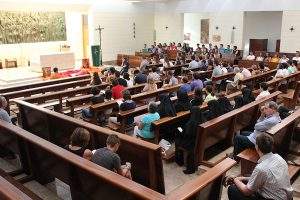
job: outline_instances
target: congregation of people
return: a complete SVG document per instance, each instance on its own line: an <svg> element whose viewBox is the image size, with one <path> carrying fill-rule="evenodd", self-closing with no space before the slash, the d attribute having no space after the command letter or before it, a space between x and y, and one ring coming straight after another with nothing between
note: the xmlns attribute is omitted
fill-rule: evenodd
<svg viewBox="0 0 300 200"><path fill-rule="evenodd" d="M91 84L91 97L90 101L92 105L113 101L117 101L118 106L104 111L95 113L89 108L82 109L80 117L86 121L96 116L97 124L106 128L110 125L121 126L121 121L116 113L133 110L142 105L148 105L146 114L126 118L126 126L132 126L133 130L125 134L152 142L155 137L152 123L160 119L168 117L176 117L178 113L187 111L191 112L189 118L179 123L163 126L161 130L161 138L175 144L175 162L180 166L184 166L184 154L182 148L188 151L185 173L190 175L196 171L194 151L198 125L223 115L233 110L271 95L266 82L260 83L260 89L256 98L253 92L253 87L249 85L242 85L241 81L247 78L270 71L265 62L274 62L278 63L277 71L273 78L269 76L269 80L285 77L298 71L298 65L300 61L299 52L290 60L284 54L281 58L276 54L272 58L268 54L256 56L251 52L245 59L259 61L259 65L253 65L249 68L243 67L221 60L222 56L229 55L242 56L235 45L232 49L229 44L225 49L221 43L219 47L211 44L207 46L198 44L194 50L187 44L173 43L168 44L155 43L148 48L146 43L142 52L151 54L150 57L143 56L140 67L135 69L131 69L128 58L124 57L120 68L110 67L99 73L93 73ZM260 109L261 114L254 126L246 130L236 133L233 142L233 153L228 156L236 160L239 153L248 148L256 148L260 158L259 163L250 177L236 177L226 180L229 187L228 193L229 199L292 199L292 188L289 180L286 162L278 155L271 152L273 143L272 138L263 133L277 124L292 111L273 101L268 101ZM91 137L88 130L79 127L74 130L69 143L65 148L70 151L103 167L132 180L131 165L128 161L123 165L120 157L117 153L121 143L117 135L112 134L107 137L106 146L95 150L88 147ZM129 89L137 85L145 84L140 93L148 93L158 91L160 82L163 89L178 85L178 92L164 92L157 97L149 97L141 101L136 101L132 98L133 94ZM12 123L10 117L6 111L7 102L4 97L0 97L0 119ZM235 74L229 79L216 81L213 85L213 78L224 75L230 73ZM177 51L177 58L172 62L166 53L167 50ZM178 70L164 70L167 68L188 63L188 65ZM241 95L236 96L232 101L226 96L241 90ZM212 71L211 77L203 78L200 73L204 71ZM104 82L110 84L106 89L102 90L97 87ZM2 151L1 156L11 156L10 152ZM208 106L205 110L200 106ZM182 69L188 70L184 74ZM149 65L158 65L153 67Z"/></svg>

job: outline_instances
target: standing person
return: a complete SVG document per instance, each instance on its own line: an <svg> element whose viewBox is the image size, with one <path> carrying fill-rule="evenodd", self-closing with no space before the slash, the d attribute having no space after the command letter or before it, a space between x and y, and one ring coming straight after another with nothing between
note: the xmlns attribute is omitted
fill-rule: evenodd
<svg viewBox="0 0 300 200"><path fill-rule="evenodd" d="M99 76L98 72L94 72L93 75L91 82L91 85L100 85L102 82Z"/></svg>
<svg viewBox="0 0 300 200"><path fill-rule="evenodd" d="M144 73L146 69L149 64L149 62L145 56L143 56L142 59L140 66L140 70L143 74Z"/></svg>
<svg viewBox="0 0 300 200"><path fill-rule="evenodd" d="M186 169L182 172L185 174L191 174L195 172L196 170L196 166L194 160L195 154L194 156L194 151L198 125L206 121L203 115L202 111L199 107L195 106L191 108L191 116L189 120L185 125L183 129L183 132L179 133L176 137L175 144L175 160L178 165L181 166L184 164L183 157L183 153L180 149L179 147L181 147L187 150L188 151L187 160L187 164Z"/></svg>
<svg viewBox="0 0 300 200"><path fill-rule="evenodd" d="M110 134L112 135L109 135L106 141L106 147L98 149L95 152L92 156L91 161L107 169L115 172L127 178L132 179L130 170L131 168L131 164L129 163L125 165L121 165L121 160L119 156L116 152L117 152L120 146L120 141L119 137L115 134Z"/></svg>
<svg viewBox="0 0 300 200"><path fill-rule="evenodd" d="M265 133L262 133L256 137L255 147L257 152L260 158L250 177L239 177L231 178L227 179L227 184L230 184L228 191L228 196L229 200L265 200L269 199L284 200L293 200L293 189L290 182L289 174L288 170L288 166L286 162L280 155L272 153L273 144L274 144L273 138Z"/></svg>
<svg viewBox="0 0 300 200"><path fill-rule="evenodd" d="M138 122L134 129L134 135L146 139L152 139L155 137L153 131L151 131L151 126L152 122L156 121L160 119L160 117L157 111L157 106L155 102L150 102L148 106L148 114L143 115L140 122Z"/></svg>
<svg viewBox="0 0 300 200"><path fill-rule="evenodd" d="M272 102L268 102L263 106L261 108L261 115L257 121L254 127L254 131L252 132L243 131L240 135L236 135L234 139L234 147L233 154L234 158L241 152L246 149L249 148L253 148L255 147L256 137L263 132L264 132L271 128L277 124L281 121L278 111L278 106L275 102L271 101Z"/></svg>
<svg viewBox="0 0 300 200"><path fill-rule="evenodd" d="M92 151L87 148L89 144L90 140L90 135L89 131L83 128L77 127L73 132L70 138L70 144L65 147L67 150L75 154L88 160L90 160L92 155Z"/></svg>
<svg viewBox="0 0 300 200"><path fill-rule="evenodd" d="M122 68L120 72L121 75L124 75L124 73L128 73L130 65L129 64L128 57L123 57L122 60L122 65L121 66Z"/></svg>
<svg viewBox="0 0 300 200"><path fill-rule="evenodd" d="M225 53L225 49L223 45L224 44L220 44L219 50L219 54L224 54Z"/></svg>

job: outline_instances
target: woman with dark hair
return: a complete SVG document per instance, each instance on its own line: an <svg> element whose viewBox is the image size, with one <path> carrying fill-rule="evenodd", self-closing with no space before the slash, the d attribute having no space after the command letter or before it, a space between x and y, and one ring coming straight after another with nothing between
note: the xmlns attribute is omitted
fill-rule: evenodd
<svg viewBox="0 0 300 200"><path fill-rule="evenodd" d="M94 72L93 75L91 83L91 85L100 85L102 82L100 78L98 73L96 72Z"/></svg>
<svg viewBox="0 0 300 200"><path fill-rule="evenodd" d="M121 66L122 68L120 72L121 75L124 75L124 73L128 73L129 69L129 62L127 57L123 57L122 60L122 65Z"/></svg>
<svg viewBox="0 0 300 200"><path fill-rule="evenodd" d="M231 111L232 109L233 111L233 108L229 100L225 95L224 93L221 93L219 96L218 100L217 100L220 106L221 112L223 114L224 114Z"/></svg>
<svg viewBox="0 0 300 200"><path fill-rule="evenodd" d="M243 105L245 105L254 101L255 99L254 94L253 96L252 90L246 87L247 88L243 88L242 91L243 101Z"/></svg>
<svg viewBox="0 0 300 200"><path fill-rule="evenodd" d="M218 101L216 100L212 100L207 103L208 107L208 110L204 112L205 118L208 120L214 119L215 118L221 115L222 115L222 108L221 110L220 105Z"/></svg>
<svg viewBox="0 0 300 200"><path fill-rule="evenodd" d="M183 131L177 135L175 142L175 160L178 165L182 166L184 162L183 159L183 152L178 148L181 147L188 151L187 159L187 163L186 170L182 171L186 174L191 174L195 172L196 168L194 160L194 150L198 125L204 122L205 120L202 111L199 107L195 106L193 106L191 110L191 116L189 120L185 125Z"/></svg>
<svg viewBox="0 0 300 200"><path fill-rule="evenodd" d="M194 97L191 101L191 106L201 106L204 101L203 98L203 93L201 88L196 88L198 89L195 89L194 93Z"/></svg>
<svg viewBox="0 0 300 200"><path fill-rule="evenodd" d="M177 95L178 99L175 105L175 108L176 112L185 111L190 110L191 106L191 105L187 92L184 92L178 91Z"/></svg>
<svg viewBox="0 0 300 200"><path fill-rule="evenodd" d="M168 117L168 116L172 117L176 116L176 111L172 102L170 98L167 94L161 94L160 93L159 98L160 103L158 107L158 112L161 118L164 117Z"/></svg>
<svg viewBox="0 0 300 200"><path fill-rule="evenodd" d="M236 96L234 99L235 103L234 108L235 109L242 107L244 105L243 102L243 97L241 96Z"/></svg>
<svg viewBox="0 0 300 200"><path fill-rule="evenodd" d="M74 130L70 138L70 144L65 147L68 150L73 153L74 153L79 156L89 160L91 159L92 153L87 147L88 147L90 140L90 134L88 130L79 127Z"/></svg>

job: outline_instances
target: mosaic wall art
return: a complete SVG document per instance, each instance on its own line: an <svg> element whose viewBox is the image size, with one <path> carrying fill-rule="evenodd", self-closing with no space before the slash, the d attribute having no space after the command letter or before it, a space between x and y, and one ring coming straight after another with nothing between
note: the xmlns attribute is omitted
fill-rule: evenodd
<svg viewBox="0 0 300 200"><path fill-rule="evenodd" d="M0 11L0 44L30 43L40 42L57 41L66 41L66 37L65 12L18 12L4 11Z"/></svg>

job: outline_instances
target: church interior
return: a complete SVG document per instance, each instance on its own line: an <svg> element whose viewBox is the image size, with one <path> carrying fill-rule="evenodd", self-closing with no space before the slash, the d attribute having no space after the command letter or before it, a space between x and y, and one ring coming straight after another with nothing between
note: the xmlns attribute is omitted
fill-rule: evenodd
<svg viewBox="0 0 300 200"><path fill-rule="evenodd" d="M98 0L0 0L0 200L131 200L135 199L166 200L300 200L300 3L296 0Z"/></svg>

